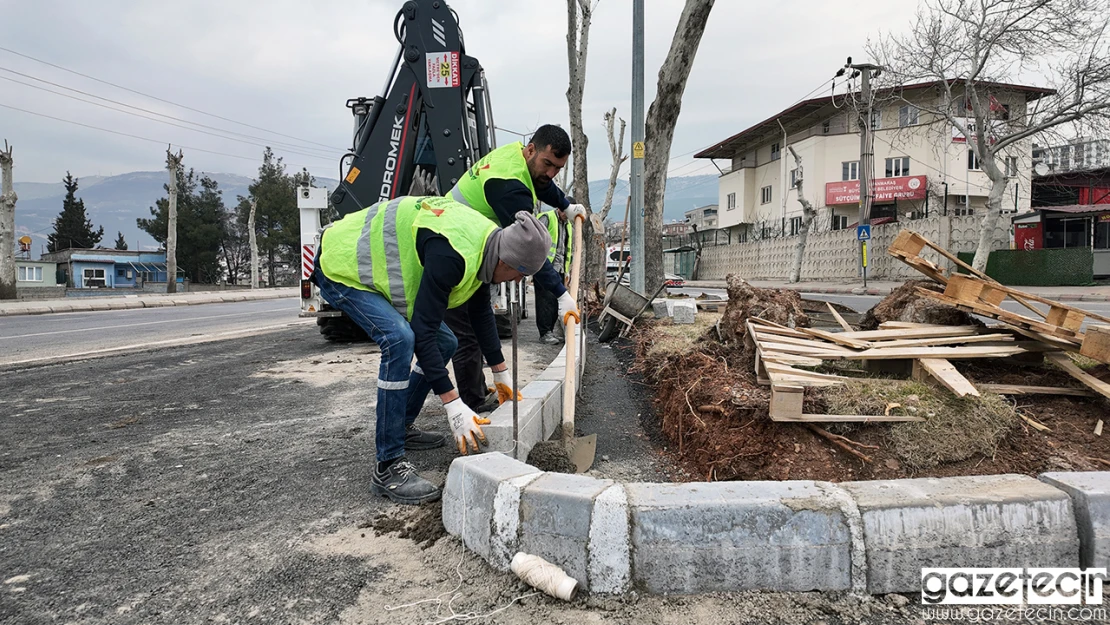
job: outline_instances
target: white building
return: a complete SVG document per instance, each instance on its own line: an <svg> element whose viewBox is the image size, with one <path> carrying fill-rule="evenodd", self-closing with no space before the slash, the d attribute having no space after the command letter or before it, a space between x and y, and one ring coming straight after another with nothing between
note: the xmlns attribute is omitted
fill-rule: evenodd
<svg viewBox="0 0 1110 625"><path fill-rule="evenodd" d="M1045 169L1039 170L1044 174L1096 169L1110 167L1110 139L1092 139L1078 138L1061 145L1043 147L1034 145L1033 152L1034 165L1043 164Z"/></svg>
<svg viewBox="0 0 1110 625"><path fill-rule="evenodd" d="M842 96L807 99L696 154L696 158L725 159L731 164L719 178L719 228L728 229L737 241L797 234L803 214L794 183L798 175L796 162L788 150L791 146L801 159L804 195L818 210L817 231L854 227L858 221L860 136L852 104ZM901 87L896 95L889 92L877 93L871 120L874 138L872 223L910 219L946 210L953 215L975 214L984 210L990 183L962 134L942 118L927 111L942 102L942 90L937 82ZM1027 140L1011 145L1001 163L1010 179L1003 205L1013 211L1029 209L1032 144ZM1027 104L1053 91L1029 86L983 83L993 100L994 125L1017 126L1024 117Z"/></svg>
<svg viewBox="0 0 1110 625"><path fill-rule="evenodd" d="M685 222L692 231L695 227L698 231L712 230L718 227L718 205L713 204L692 209L684 212Z"/></svg>

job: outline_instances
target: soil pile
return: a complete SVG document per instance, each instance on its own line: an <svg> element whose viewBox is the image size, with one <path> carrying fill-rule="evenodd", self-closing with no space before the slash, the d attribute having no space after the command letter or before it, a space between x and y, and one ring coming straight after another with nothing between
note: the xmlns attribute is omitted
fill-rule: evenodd
<svg viewBox="0 0 1110 625"><path fill-rule="evenodd" d="M885 298L865 313L860 322L860 330L876 330L882 322L895 321L948 325L982 325L969 314L956 308L920 295L915 287L922 287L940 293L945 289L931 280L910 280L894 290Z"/></svg>
<svg viewBox="0 0 1110 625"><path fill-rule="evenodd" d="M720 336L727 342L744 345L743 362L752 363L754 356L754 343L747 338L746 322L749 317L756 317L788 327L810 327L810 320L803 308L802 299L799 293L795 291L779 289L769 289L754 287L738 276L731 274L727 277L728 300L720 325Z"/></svg>

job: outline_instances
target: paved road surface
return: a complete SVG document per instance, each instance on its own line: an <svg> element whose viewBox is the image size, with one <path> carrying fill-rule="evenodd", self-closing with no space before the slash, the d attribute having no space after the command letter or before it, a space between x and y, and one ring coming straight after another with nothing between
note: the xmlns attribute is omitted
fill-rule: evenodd
<svg viewBox="0 0 1110 625"><path fill-rule="evenodd" d="M121 347L150 348L186 341L196 342L215 338L269 331L291 325L311 325L316 321L298 318L299 300L290 298L274 300L96 312L0 317L0 366L59 358Z"/></svg>

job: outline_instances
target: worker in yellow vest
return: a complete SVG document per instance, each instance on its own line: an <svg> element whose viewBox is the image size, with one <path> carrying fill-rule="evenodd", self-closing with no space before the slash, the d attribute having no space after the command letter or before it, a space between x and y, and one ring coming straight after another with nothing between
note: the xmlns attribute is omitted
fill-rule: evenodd
<svg viewBox="0 0 1110 625"><path fill-rule="evenodd" d="M537 218L541 225L547 229L552 242L547 259L563 284L567 283L572 261L573 245L573 224L569 221L566 210L556 208L539 214ZM537 288L535 292L536 306L536 320L541 342L548 344L558 344L563 340L555 334L558 303L556 298L549 290Z"/></svg>
<svg viewBox="0 0 1110 625"><path fill-rule="evenodd" d="M549 124L538 127L526 145L516 142L496 148L475 163L450 191L449 196L475 210L494 223L503 226L510 225L519 211L536 213L541 203L566 210L571 221L579 214L586 218L583 205L570 203L553 180L566 164L572 149L570 138L562 128ZM454 358L455 370L461 393L472 394L484 392L485 388L481 365L481 355L472 336L466 329L468 323L463 310L455 309L447 321L459 339L459 349ZM558 301L558 317L563 324L569 316L579 320L578 308L574 298L550 263L546 264L533 278L538 299L542 289Z"/></svg>
<svg viewBox="0 0 1110 625"><path fill-rule="evenodd" d="M489 284L516 281L541 269L550 245L548 233L530 213L522 212L504 229L487 220L475 219L472 211L445 197L400 197L350 214L325 229L319 246L313 279L325 300L361 326L382 349L377 386L376 425L376 466L372 480L372 491L400 503L418 504L439 499L441 490L420 476L405 456L405 450L431 449L446 444L444 435L418 429L414 424L430 389L442 399L459 453L475 452L486 442L481 426L489 423L465 403L451 384L445 365L456 349L456 339L443 321L448 309L467 308L481 351L492 370L501 403L513 397L512 378L503 356L490 303Z"/></svg>

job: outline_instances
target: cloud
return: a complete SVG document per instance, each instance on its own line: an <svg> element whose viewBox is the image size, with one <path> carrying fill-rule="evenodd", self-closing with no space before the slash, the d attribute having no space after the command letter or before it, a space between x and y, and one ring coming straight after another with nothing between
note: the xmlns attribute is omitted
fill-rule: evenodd
<svg viewBox="0 0 1110 625"><path fill-rule="evenodd" d="M300 155L278 148L291 168L306 167L316 175L336 177L338 157L350 142L352 122L344 103L349 98L377 94L397 48L391 27L401 0L350 2L334 0L276 0L269 2L198 0L178 4L115 0L81 3L69 0L9 1L0 1L0 45L90 75L171 101L334 148L321 154L318 144L302 147ZM856 6L810 0L764 4L717 0L685 93L672 151L673 156L703 148L785 108L830 77L848 55L862 57L866 39L885 29L902 30L917 4L909 0L865 0ZM15 144L18 179L57 182L68 169L81 176L158 169L164 165L165 141L186 146L186 166L252 176L257 170L262 147L200 134L0 81L0 103L68 120L152 139L143 141L0 108L0 134ZM469 53L481 61L490 81L496 125L523 133L548 122L566 125L566 12L561 2L454 0ZM591 32L584 114L588 135L591 178L607 177L610 158L601 119L612 106L627 120L630 114L631 68L631 3L623 0L599 0ZM0 66L138 106L273 141L297 142L183 110L0 51ZM653 98L658 69L668 50L683 3L677 0L650 0L645 19L645 110ZM714 172L708 161L692 164L688 155L672 162L686 173ZM517 139L509 133L499 133L501 143Z"/></svg>

